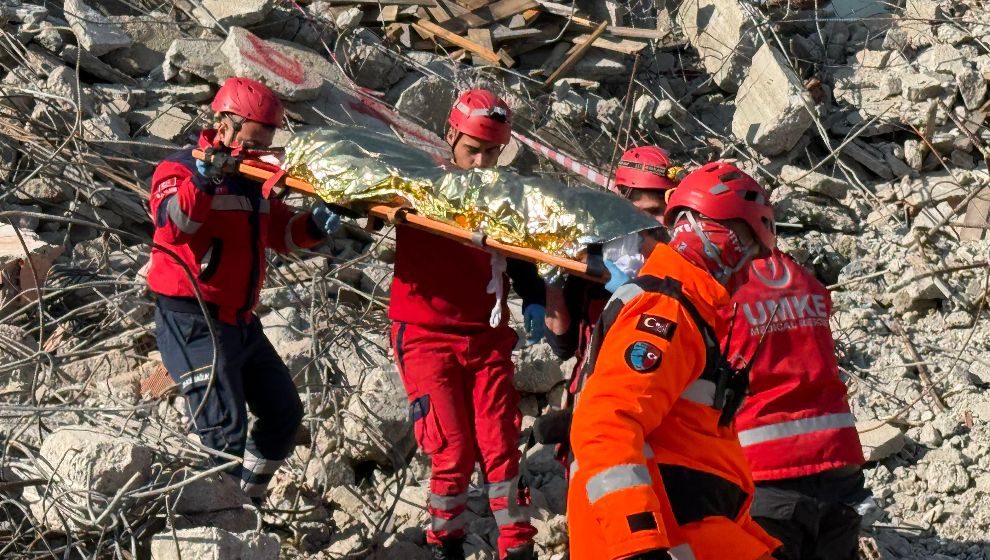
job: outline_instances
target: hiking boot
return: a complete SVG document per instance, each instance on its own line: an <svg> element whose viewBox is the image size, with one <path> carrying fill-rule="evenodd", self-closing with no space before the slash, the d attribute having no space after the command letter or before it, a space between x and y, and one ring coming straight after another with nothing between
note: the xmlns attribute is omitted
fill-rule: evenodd
<svg viewBox="0 0 990 560"><path fill-rule="evenodd" d="M461 538L448 538L442 539L440 544L430 543L428 547L431 555L430 560L465 560L463 549L464 539L462 536Z"/></svg>

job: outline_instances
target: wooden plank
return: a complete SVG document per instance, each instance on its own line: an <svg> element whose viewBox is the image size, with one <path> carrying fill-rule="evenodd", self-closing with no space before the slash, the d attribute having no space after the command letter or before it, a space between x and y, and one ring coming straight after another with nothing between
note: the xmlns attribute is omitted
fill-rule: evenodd
<svg viewBox="0 0 990 560"><path fill-rule="evenodd" d="M594 41L592 46L602 49L629 55L639 52L648 45L642 42L629 40L616 40L603 37L600 37ZM581 45L589 39L590 34L584 34L573 38L572 41L575 45Z"/></svg>
<svg viewBox="0 0 990 560"><path fill-rule="evenodd" d="M468 10L474 10L483 7L488 4L491 0L454 0L457 4L463 7Z"/></svg>
<svg viewBox="0 0 990 560"><path fill-rule="evenodd" d="M497 22L538 6L537 0L500 0L481 8L459 16L443 23L444 27L456 33L464 33L466 29L487 26L493 23Z"/></svg>
<svg viewBox="0 0 990 560"><path fill-rule="evenodd" d="M413 45L411 29L409 24L401 23L391 23L386 29L385 36L388 41L400 44L407 48L412 48Z"/></svg>
<svg viewBox="0 0 990 560"><path fill-rule="evenodd" d="M474 42L486 50L494 52L493 42L491 33L488 29L480 28L468 29L468 39ZM489 63L480 55L472 52L472 60L475 66L487 65Z"/></svg>
<svg viewBox="0 0 990 560"><path fill-rule="evenodd" d="M509 21L506 25L509 29L516 30L522 29L527 27L523 14L515 14Z"/></svg>
<svg viewBox="0 0 990 560"><path fill-rule="evenodd" d="M423 6L427 7L436 6L435 0L389 0L385 1L379 0L324 0L330 6L359 5L378 5L385 4L401 6Z"/></svg>
<svg viewBox="0 0 990 560"><path fill-rule="evenodd" d="M399 10L399 6L393 4L391 5L387 5L382 8L379 15L379 21L386 23L390 23L395 22L398 18Z"/></svg>
<svg viewBox="0 0 990 560"><path fill-rule="evenodd" d="M577 63L592 46L594 42L603 34L607 26L607 21L602 21L590 36L588 41L579 46L551 75L544 83L544 88L551 88L556 81L570 71L573 66Z"/></svg>
<svg viewBox="0 0 990 560"><path fill-rule="evenodd" d="M560 66L566 57L572 46L564 42L559 42L555 44L549 56L545 59L541 68L535 70L530 74L534 77L539 77L551 75L554 69Z"/></svg>
<svg viewBox="0 0 990 560"><path fill-rule="evenodd" d="M540 28L533 28L529 27L517 29L512 29L500 24L494 24L490 29L491 39L496 43L523 39L527 39L544 36L544 29Z"/></svg>
<svg viewBox="0 0 990 560"><path fill-rule="evenodd" d="M507 67L511 67L515 63L512 59L506 55L502 55L485 48L471 40L456 34L428 20L421 20L412 24L414 29L425 37L431 35L480 56L485 60L493 64L503 64Z"/></svg>

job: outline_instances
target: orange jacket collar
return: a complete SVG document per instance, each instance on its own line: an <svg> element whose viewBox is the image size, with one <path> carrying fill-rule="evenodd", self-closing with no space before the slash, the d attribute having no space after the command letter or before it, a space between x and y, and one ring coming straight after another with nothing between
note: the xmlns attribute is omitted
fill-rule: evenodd
<svg viewBox="0 0 990 560"><path fill-rule="evenodd" d="M682 282L684 292L705 315L704 307L712 306L708 311L714 312L729 303L730 297L727 290L713 278L711 274L689 261L668 245L660 244L654 250L648 258L639 273L641 276L650 275L660 277L670 276Z"/></svg>

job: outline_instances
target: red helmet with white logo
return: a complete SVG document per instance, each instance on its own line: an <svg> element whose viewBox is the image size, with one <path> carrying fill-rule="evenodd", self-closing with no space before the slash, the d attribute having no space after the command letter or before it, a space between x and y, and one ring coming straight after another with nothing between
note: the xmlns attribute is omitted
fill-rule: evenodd
<svg viewBox="0 0 990 560"><path fill-rule="evenodd" d="M284 110L281 102L271 89L259 82L251 79L239 77L232 77L227 79L218 91L212 102L211 107L215 113L229 113L240 116L249 120L277 127L281 126L284 115Z"/></svg>
<svg viewBox="0 0 990 560"><path fill-rule="evenodd" d="M511 135L511 112L507 104L495 94L487 90L482 89L468 90L461 94L453 106L448 121L451 127L461 133L487 141L503 145L508 143Z"/></svg>
<svg viewBox="0 0 990 560"><path fill-rule="evenodd" d="M765 189L751 177L733 165L720 162L707 164L685 176L668 200L668 205L664 215L664 223L671 228L680 213L684 209L694 210L702 215L715 220L741 219L749 225L756 237L767 251L776 247L774 212Z"/></svg>
<svg viewBox="0 0 990 560"><path fill-rule="evenodd" d="M672 165L667 151L655 146L644 146L630 149L623 154L617 166L615 174L615 186L620 187L655 190L667 190L675 188L678 181L684 173L684 169Z"/></svg>

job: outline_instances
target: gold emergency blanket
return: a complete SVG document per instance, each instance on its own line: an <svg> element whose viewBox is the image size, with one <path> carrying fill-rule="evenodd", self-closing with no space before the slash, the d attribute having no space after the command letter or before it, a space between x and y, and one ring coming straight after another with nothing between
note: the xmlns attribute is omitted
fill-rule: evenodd
<svg viewBox="0 0 990 560"><path fill-rule="evenodd" d="M466 171L443 169L444 162L394 137L357 127L337 126L333 128L312 130L295 136L287 145L283 166L287 173L311 183L323 201L345 205L354 201L369 201L413 207L421 215L454 224L471 231L481 231L496 240L562 257L577 258L587 244L603 242L658 225L654 219L638 210L629 202L611 193L589 187L569 185L535 177L527 177L502 169Z"/></svg>

